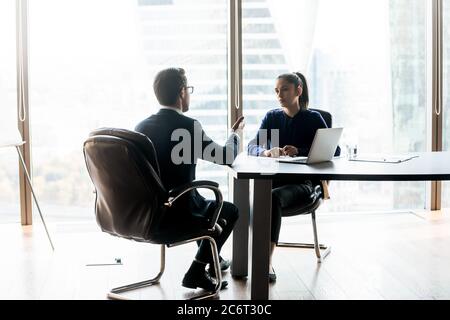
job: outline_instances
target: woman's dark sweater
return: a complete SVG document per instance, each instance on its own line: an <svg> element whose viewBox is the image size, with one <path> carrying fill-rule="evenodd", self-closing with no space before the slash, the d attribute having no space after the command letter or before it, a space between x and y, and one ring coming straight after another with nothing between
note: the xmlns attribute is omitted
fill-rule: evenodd
<svg viewBox="0 0 450 320"><path fill-rule="evenodd" d="M264 138L264 134L259 133L248 143L248 154L258 156L264 151L276 147L276 141L272 142L272 137L275 133L270 131L274 129L279 129L279 143L278 147L283 147L287 145L295 146L299 151L298 156L307 156L315 135L317 129L323 128L327 128L326 123L319 112L310 110L300 111L292 118L285 114L282 108L278 108L268 112L263 119L259 130L267 130L267 139Z"/></svg>

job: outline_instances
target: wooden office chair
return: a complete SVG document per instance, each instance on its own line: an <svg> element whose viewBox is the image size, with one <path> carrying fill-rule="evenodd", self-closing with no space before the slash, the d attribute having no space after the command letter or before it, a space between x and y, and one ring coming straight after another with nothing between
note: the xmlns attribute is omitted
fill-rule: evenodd
<svg viewBox="0 0 450 320"><path fill-rule="evenodd" d="M162 184L155 150L153 144L145 135L135 132L122 129L104 128L92 132L89 137L84 143L84 155L87 168L96 192L95 209L96 219L102 231L121 238L160 245L161 249L160 271L154 278L112 289L107 296L112 299L125 299L120 293L157 284L162 276L165 268L165 247L172 247L200 240L206 240L210 242L212 252L217 283L214 291L196 295L191 299L202 299L218 296L221 283L221 276L218 251L213 235L221 234L221 228L217 221L223 203L222 196L217 183L209 181L196 181L167 192ZM182 213L190 223L169 224L164 222L167 215L172 215L183 209L176 203L181 196L197 188L206 188L214 192L217 205L211 219Z"/></svg>
<svg viewBox="0 0 450 320"><path fill-rule="evenodd" d="M324 244L320 244L318 240L316 221L316 217L315 213L317 209L322 203L323 200L329 198L328 191L328 181L321 181L321 186L319 185L315 186L308 202L296 205L283 209L282 216L287 217L300 215L311 214L314 239L314 243L302 243L282 242L278 242L277 246L282 247L290 247L301 248L314 249L317 257L318 263L321 263L326 256L331 252L331 247ZM319 112L330 129L332 126L332 116L329 112L318 109L310 109L310 110ZM340 148L338 147L335 155L340 155Z"/></svg>

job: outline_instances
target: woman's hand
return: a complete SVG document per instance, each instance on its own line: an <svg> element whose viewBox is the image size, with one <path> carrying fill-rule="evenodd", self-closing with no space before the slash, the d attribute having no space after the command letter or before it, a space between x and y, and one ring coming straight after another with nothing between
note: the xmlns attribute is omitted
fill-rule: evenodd
<svg viewBox="0 0 450 320"><path fill-rule="evenodd" d="M245 125L244 118L242 115L233 125L231 128L232 130L232 132L236 132L237 130L241 130L243 129Z"/></svg>
<svg viewBox="0 0 450 320"><path fill-rule="evenodd" d="M265 150L261 155L266 157L270 157L277 158L285 155L285 153L283 149L278 147L275 147L269 150Z"/></svg>
<svg viewBox="0 0 450 320"><path fill-rule="evenodd" d="M295 146L289 145L287 145L283 147L283 151L285 154L286 155L292 157L298 155L298 150Z"/></svg>

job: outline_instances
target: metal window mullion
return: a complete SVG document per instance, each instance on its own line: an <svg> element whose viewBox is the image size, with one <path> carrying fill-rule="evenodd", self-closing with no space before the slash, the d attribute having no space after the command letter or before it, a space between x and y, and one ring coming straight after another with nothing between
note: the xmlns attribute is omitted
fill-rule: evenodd
<svg viewBox="0 0 450 320"><path fill-rule="evenodd" d="M29 112L28 103L29 99L28 90L28 0L16 0L16 29L17 57L17 102L18 124L18 129L22 136L22 140L28 142L21 146L21 152L28 172L31 172L30 140L29 123ZM32 225L32 200L31 189L27 182L26 173L23 169L19 159L19 177L20 199L21 225Z"/></svg>
<svg viewBox="0 0 450 320"><path fill-rule="evenodd" d="M228 38L228 113L229 125L233 124L243 113L241 105L242 107L242 23L241 19L242 15L242 7L241 0L229 0L229 15Z"/></svg>
<svg viewBox="0 0 450 320"><path fill-rule="evenodd" d="M241 116L243 115L242 100L243 102L242 93L242 0L229 0L228 21L228 128ZM229 194L233 195L233 182L229 174L228 177ZM243 149L244 138L241 134L241 139L240 150Z"/></svg>
<svg viewBox="0 0 450 320"><path fill-rule="evenodd" d="M432 58L431 85L432 102L431 115L431 152L442 151L443 117L443 48L443 15L442 0L433 0L432 3ZM430 196L428 200L428 205L431 210L441 210L441 203L442 181L432 181L430 189Z"/></svg>

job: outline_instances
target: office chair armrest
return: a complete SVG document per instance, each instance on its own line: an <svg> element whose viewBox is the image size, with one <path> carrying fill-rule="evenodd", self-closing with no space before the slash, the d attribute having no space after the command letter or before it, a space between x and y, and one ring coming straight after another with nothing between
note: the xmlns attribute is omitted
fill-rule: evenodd
<svg viewBox="0 0 450 320"><path fill-rule="evenodd" d="M218 183L212 181L206 180L197 180L191 182L172 189L169 192L169 197L177 197L177 195L181 195L181 193L185 193L186 192L189 187L190 189L189 191L194 189L203 187L204 186L208 186L217 188L219 187Z"/></svg>
<svg viewBox="0 0 450 320"><path fill-rule="evenodd" d="M321 185L316 185L314 188L312 195L311 193L311 198L317 199L318 198L322 197L323 195L322 189Z"/></svg>
<svg viewBox="0 0 450 320"><path fill-rule="evenodd" d="M214 182L205 180L199 180L191 182L173 189L169 191L169 196L168 200L165 204L166 206L171 207L175 201L179 199L182 195L195 189L200 189L200 188L212 190L214 193L217 204L216 208L213 214L209 224L209 228L212 232L214 230L223 204L223 197L218 184Z"/></svg>

